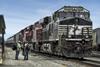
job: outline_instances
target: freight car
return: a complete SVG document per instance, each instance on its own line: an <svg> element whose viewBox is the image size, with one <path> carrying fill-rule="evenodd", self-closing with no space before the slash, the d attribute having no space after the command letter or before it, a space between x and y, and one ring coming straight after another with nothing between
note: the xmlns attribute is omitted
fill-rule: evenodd
<svg viewBox="0 0 100 67"><path fill-rule="evenodd" d="M100 28L97 28L93 30L93 49L97 51L100 51Z"/></svg>
<svg viewBox="0 0 100 67"><path fill-rule="evenodd" d="M5 23L3 15L0 15L0 64L2 64L4 57L4 40L5 28Z"/></svg>
<svg viewBox="0 0 100 67"><path fill-rule="evenodd" d="M49 16L45 17L42 19L38 21L33 25L31 25L24 29L22 30L24 31L22 35L23 37L23 42L27 42L31 44L34 51L47 53L52 54L64 56L69 57L73 57L82 58L86 56L90 56L91 55L92 45L92 22L90 18L90 12L86 9L80 6L65 6L60 9L54 12L52 16ZM23 32L19 32L19 34L21 33Z"/></svg>
<svg viewBox="0 0 100 67"><path fill-rule="evenodd" d="M14 35L10 37L6 40L6 45L7 47L11 47L16 44L16 41L17 43L20 39L21 42L21 31L19 32Z"/></svg>

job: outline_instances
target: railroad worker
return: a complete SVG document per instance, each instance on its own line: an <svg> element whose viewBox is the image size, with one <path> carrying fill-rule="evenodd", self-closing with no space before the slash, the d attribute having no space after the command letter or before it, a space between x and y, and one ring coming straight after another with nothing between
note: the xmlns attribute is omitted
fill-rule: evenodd
<svg viewBox="0 0 100 67"><path fill-rule="evenodd" d="M24 60L28 60L28 55L30 48L29 44L27 43L25 43L24 48Z"/></svg>
<svg viewBox="0 0 100 67"><path fill-rule="evenodd" d="M16 51L15 60L18 60L18 58L21 48L21 42L19 40L16 44L16 48L17 46Z"/></svg>

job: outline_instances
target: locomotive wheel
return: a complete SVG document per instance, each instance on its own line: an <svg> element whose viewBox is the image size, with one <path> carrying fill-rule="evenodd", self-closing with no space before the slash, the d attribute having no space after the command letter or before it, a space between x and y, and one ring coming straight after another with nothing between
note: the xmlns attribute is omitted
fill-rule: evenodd
<svg viewBox="0 0 100 67"><path fill-rule="evenodd" d="M63 56L68 57L69 55L67 49L63 48L62 47L62 52Z"/></svg>

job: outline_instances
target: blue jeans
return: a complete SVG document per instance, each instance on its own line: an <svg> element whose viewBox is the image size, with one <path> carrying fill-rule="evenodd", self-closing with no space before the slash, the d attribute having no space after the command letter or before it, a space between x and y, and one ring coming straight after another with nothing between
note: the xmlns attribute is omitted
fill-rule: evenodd
<svg viewBox="0 0 100 67"><path fill-rule="evenodd" d="M28 60L28 52L30 51L26 50L24 52L24 60Z"/></svg>
<svg viewBox="0 0 100 67"><path fill-rule="evenodd" d="M18 60L19 52L21 51L16 50L16 52L15 59Z"/></svg>

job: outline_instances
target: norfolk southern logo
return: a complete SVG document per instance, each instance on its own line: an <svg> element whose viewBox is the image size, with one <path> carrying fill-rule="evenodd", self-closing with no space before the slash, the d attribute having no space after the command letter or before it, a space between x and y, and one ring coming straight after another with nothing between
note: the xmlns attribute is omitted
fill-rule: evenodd
<svg viewBox="0 0 100 67"><path fill-rule="evenodd" d="M81 33L80 30L77 25L72 25L74 26L70 26L70 31L68 32L72 35L76 35L80 33Z"/></svg>

